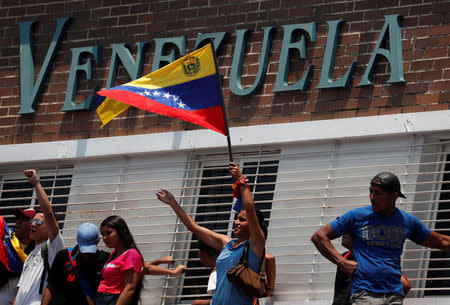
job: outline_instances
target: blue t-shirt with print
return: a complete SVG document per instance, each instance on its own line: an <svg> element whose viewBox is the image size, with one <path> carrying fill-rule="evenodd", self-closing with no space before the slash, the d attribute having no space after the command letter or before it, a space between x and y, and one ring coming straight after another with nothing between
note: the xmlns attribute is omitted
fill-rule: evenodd
<svg viewBox="0 0 450 305"><path fill-rule="evenodd" d="M331 223L331 226L336 236L341 236L348 233L351 233L352 249L353 253L358 266L353 276L352 283L352 294L362 290L367 290L374 293L393 293L403 295L401 279L401 273L400 258L402 253L405 240L407 238L418 244L422 244L432 232L426 227L414 216L406 212L396 208L391 216L383 216L375 212L371 206L367 206L349 211Z"/></svg>

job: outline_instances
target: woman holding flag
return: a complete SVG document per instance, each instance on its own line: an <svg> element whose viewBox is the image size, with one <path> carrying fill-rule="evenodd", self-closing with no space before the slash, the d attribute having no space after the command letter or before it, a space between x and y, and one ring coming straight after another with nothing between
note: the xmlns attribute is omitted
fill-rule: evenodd
<svg viewBox="0 0 450 305"><path fill-rule="evenodd" d="M218 305L253 304L253 297L246 295L245 292L235 286L227 279L226 272L232 267L237 266L247 243L249 244L249 267L257 272L264 254L265 242L264 231L264 218L261 212L255 208L252 196L247 184L246 178L242 175L241 171L236 163L230 161L229 166L229 171L231 175L236 181L236 187L239 189L242 200L243 208L239 213L234 225L234 239L226 235L217 233L199 225L182 208L171 193L164 189L158 190L156 194L158 199L172 208L176 214L188 229L198 236L203 241L210 246L221 251L216 263L217 277L217 285L211 303L213 305Z"/></svg>

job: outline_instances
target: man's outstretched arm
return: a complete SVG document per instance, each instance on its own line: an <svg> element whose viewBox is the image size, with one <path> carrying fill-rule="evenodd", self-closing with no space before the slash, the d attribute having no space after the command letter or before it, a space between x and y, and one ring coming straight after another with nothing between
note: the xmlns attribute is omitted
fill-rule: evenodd
<svg viewBox="0 0 450 305"><path fill-rule="evenodd" d="M336 236L332 229L331 225L327 224L314 233L311 240L322 255L334 264L338 265L341 270L345 273L349 275L353 274L357 268L357 263L354 261L345 259L335 248L330 241L336 238Z"/></svg>
<svg viewBox="0 0 450 305"><path fill-rule="evenodd" d="M434 231L431 231L430 235L428 237L421 245L431 248L439 249L445 251L449 252L450 250L450 236L440 234Z"/></svg>

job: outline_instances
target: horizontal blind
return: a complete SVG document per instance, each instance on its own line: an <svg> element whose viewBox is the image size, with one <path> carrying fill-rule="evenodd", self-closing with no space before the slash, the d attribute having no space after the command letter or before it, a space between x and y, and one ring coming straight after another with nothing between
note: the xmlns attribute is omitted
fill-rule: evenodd
<svg viewBox="0 0 450 305"><path fill-rule="evenodd" d="M398 207L415 215L430 228L446 234L445 226L437 226L438 223L450 223L449 217L442 217L447 209L443 208L450 200L444 194L449 194L448 165L449 142L416 136L334 141L303 144L288 144L277 147L254 147L236 150L236 161L258 170L248 175L256 181L252 185L256 205L264 205L269 227L267 250L276 257L277 272L275 302L298 301L332 300L335 266L320 255L310 241L311 235L319 228L351 209L369 204L368 189L370 180L377 172L388 171L396 173L400 179L403 191L408 198L398 200ZM181 224L171 209L156 199L155 191L163 186L172 192L192 216L207 219L212 215L222 215L220 222L228 225L217 232L231 235L235 215L230 213L232 202L232 189L227 183L214 184L221 176L202 176L206 169L227 170L227 155L212 150L199 153L173 152L162 154L134 155L90 160L75 160L64 164L72 178L67 203L54 203L66 209L57 213L63 215L65 246L74 246L77 227L86 220L97 225L109 215L116 214L125 218L146 261L169 255L175 256L176 264L188 264L199 261L192 253L197 251L190 232ZM425 249L407 240L403 257L403 270L413 285L409 297L425 297L429 291L446 290L429 284L430 280L448 283L448 278L439 276L450 270L445 263L450 259L432 255L440 251ZM206 296L206 285L191 286L187 273L179 277L146 276L145 291L143 295L144 304L190 304L193 298ZM22 168L0 167L1 184L1 198L14 191L19 195L14 200L33 200L33 195L19 194L30 190L30 186L12 191L4 189L5 181L23 180L21 172L25 167L36 167L54 174L62 168L55 162L53 169L37 164L21 164ZM211 197L211 192L218 189L226 190L201 205L216 208L222 212L213 212L209 209L198 210L200 199ZM276 180L267 182L257 177L274 176L263 171L274 165L266 161L277 161ZM12 207L10 199L1 202L0 211L6 211ZM201 293L186 295L186 288L197 288ZM55 191L66 186L51 185L46 190ZM200 225L214 225L217 221L203 220ZM344 252L338 239L334 243L338 251ZM66 196L55 193L52 198L62 198ZM430 270L429 262L439 262ZM274 185L274 189L255 188ZM207 269L198 265L189 269L203 269ZM199 277L207 279L207 272ZM210 190L207 196L201 190ZM8 223L12 224L14 218L9 218ZM203 183L207 179L214 183ZM428 271L438 271L433 275Z"/></svg>

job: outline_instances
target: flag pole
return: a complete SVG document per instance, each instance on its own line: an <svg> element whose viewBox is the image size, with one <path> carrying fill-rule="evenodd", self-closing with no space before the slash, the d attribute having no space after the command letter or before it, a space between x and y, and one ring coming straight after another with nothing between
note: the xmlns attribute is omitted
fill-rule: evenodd
<svg viewBox="0 0 450 305"><path fill-rule="evenodd" d="M226 133L228 148L229 158L230 162L233 162L233 157L232 152L231 141L228 123L224 101L223 93L222 88L222 84L219 73L214 46L211 40L210 40L209 44L211 44L212 51L213 55L216 72L217 80L220 87L221 102L222 104L224 120L227 134Z"/></svg>

